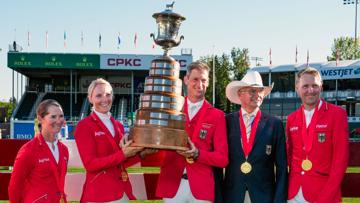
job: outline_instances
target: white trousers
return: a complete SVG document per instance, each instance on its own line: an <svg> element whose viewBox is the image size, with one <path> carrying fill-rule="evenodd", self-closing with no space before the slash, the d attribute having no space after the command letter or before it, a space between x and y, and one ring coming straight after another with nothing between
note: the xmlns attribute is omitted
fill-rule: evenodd
<svg viewBox="0 0 360 203"><path fill-rule="evenodd" d="M292 199L287 201L287 203L308 203L310 202L306 201L304 197L302 191L302 189L301 186L296 196Z"/></svg>
<svg viewBox="0 0 360 203"><path fill-rule="evenodd" d="M247 190L245 193L244 203L251 203L250 196L249 197L249 193Z"/></svg>
<svg viewBox="0 0 360 203"><path fill-rule="evenodd" d="M188 180L184 179L181 179L180 185L176 194L173 198L163 198L164 202L165 203L211 203L211 201L203 200L199 200L194 197L191 192ZM204 189L206 189L205 187Z"/></svg>

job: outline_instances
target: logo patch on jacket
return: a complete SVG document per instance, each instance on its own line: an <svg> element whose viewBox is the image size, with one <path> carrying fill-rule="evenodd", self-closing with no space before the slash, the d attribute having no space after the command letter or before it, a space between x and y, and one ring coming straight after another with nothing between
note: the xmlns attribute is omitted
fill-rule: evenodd
<svg viewBox="0 0 360 203"><path fill-rule="evenodd" d="M272 145L266 145L266 151L265 151L267 155L270 155L272 150Z"/></svg>
<svg viewBox="0 0 360 203"><path fill-rule="evenodd" d="M95 131L95 136L100 136L105 135L105 133L101 131L97 131L96 133Z"/></svg>
<svg viewBox="0 0 360 203"><path fill-rule="evenodd" d="M205 130L201 129L199 135L199 136L201 139L205 139L206 138L207 130Z"/></svg>
<svg viewBox="0 0 360 203"><path fill-rule="evenodd" d="M318 124L317 123L316 128L322 129L327 128L328 125L326 124Z"/></svg>
<svg viewBox="0 0 360 203"><path fill-rule="evenodd" d="M39 159L38 162L40 163L49 162L51 160L48 158L41 158L43 159Z"/></svg>
<svg viewBox="0 0 360 203"><path fill-rule="evenodd" d="M318 142L320 143L324 143L326 140L326 134L324 133L318 133Z"/></svg>
<svg viewBox="0 0 360 203"><path fill-rule="evenodd" d="M293 126L295 127L290 127L290 132L293 132L298 130L298 126Z"/></svg>
<svg viewBox="0 0 360 203"><path fill-rule="evenodd" d="M206 123L202 123L202 128L199 133L199 138L201 139L205 139L207 135L209 128L210 130L213 126L212 124Z"/></svg>

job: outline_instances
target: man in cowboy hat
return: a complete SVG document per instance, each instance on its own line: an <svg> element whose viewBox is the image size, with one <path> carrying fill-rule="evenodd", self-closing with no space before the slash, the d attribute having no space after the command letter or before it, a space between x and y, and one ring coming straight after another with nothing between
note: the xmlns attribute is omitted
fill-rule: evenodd
<svg viewBox="0 0 360 203"><path fill-rule="evenodd" d="M260 74L255 71L248 71L241 81L233 81L226 86L226 97L233 103L241 105L241 109L226 116L227 127L228 131L229 163L225 170L225 175L222 186L224 202L229 203L250 202L255 203L286 202L287 198L287 171L286 150L284 130L282 122L277 118L262 113L259 108L263 100L272 90L272 86L264 86Z"/></svg>
<svg viewBox="0 0 360 203"><path fill-rule="evenodd" d="M348 121L346 111L340 107L326 102L320 98L322 87L322 81L321 76L318 70L314 68L309 67L296 74L295 87L297 93L301 99L302 103L300 108L288 116L286 130L287 138L289 173L289 191L288 198L290 203L294 203L298 202L335 203L341 202L341 192L340 188L343 176L346 171L349 156L348 129Z"/></svg>

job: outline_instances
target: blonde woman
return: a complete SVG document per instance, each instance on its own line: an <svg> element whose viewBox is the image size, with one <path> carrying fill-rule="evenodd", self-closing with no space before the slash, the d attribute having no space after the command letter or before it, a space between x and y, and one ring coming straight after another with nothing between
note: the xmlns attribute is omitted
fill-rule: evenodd
<svg viewBox="0 0 360 203"><path fill-rule="evenodd" d="M129 202L129 199L135 199L131 187L126 169L126 167L140 160L139 156L135 156L141 151L142 156L146 154L147 150L143 151L143 148L129 146L133 142L124 139L124 129L123 125L111 116L110 111L113 100L113 91L109 82L101 78L91 81L88 90L88 98L93 107L93 111L90 115L79 122L75 132L75 138L81 159L86 170L86 178L81 199L81 202L114 202L118 203Z"/></svg>

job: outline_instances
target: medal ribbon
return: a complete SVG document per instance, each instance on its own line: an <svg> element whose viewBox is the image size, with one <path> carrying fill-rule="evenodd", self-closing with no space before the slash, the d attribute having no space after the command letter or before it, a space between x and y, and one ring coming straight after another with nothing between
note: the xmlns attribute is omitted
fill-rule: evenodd
<svg viewBox="0 0 360 203"><path fill-rule="evenodd" d="M257 127L261 117L261 112L259 109L256 115L252 124L250 136L248 141L246 131L246 129L242 114L241 109L239 112L239 119L241 130L241 137L243 149L246 158L249 154L251 152L256 134Z"/></svg>
<svg viewBox="0 0 360 203"><path fill-rule="evenodd" d="M304 111L304 107L303 104L301 108L302 120L302 129L301 131L304 149L305 149L306 155L308 155L311 150L313 142L313 138L315 129L315 126L317 122L319 107L319 100L316 105L313 115L309 124L308 129L306 126L306 120Z"/></svg>

